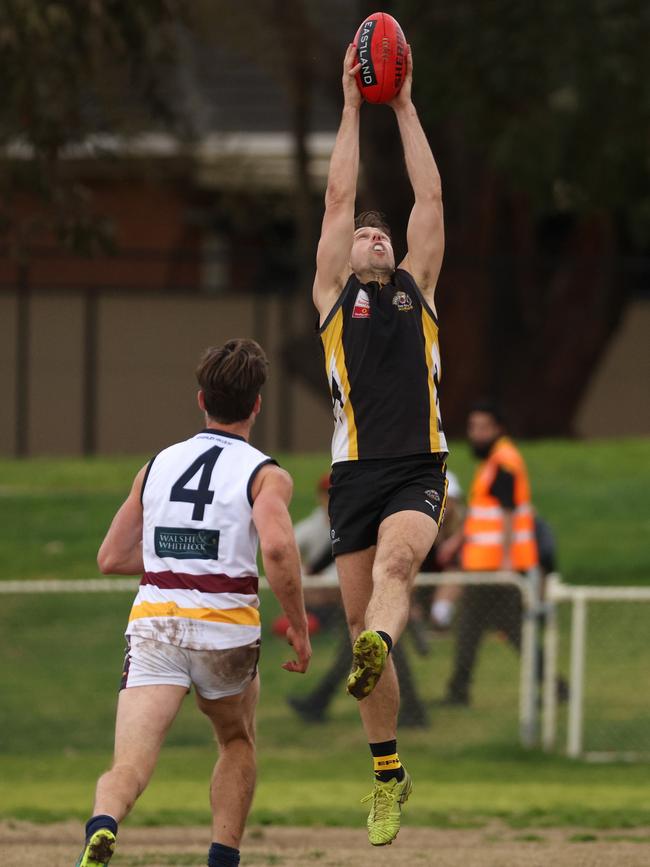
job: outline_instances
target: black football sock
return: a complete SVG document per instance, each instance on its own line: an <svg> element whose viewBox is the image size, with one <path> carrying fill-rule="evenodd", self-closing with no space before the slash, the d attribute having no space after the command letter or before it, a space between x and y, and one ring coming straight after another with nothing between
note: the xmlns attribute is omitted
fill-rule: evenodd
<svg viewBox="0 0 650 867"><path fill-rule="evenodd" d="M237 867L240 863L240 853L238 849L214 842L211 845L208 856L208 867Z"/></svg>
<svg viewBox="0 0 650 867"><path fill-rule="evenodd" d="M376 630L377 634L381 637L385 644L387 649L387 654L391 654L390 653L392 649L393 643L392 639L389 634L383 631Z"/></svg>
<svg viewBox="0 0 650 867"><path fill-rule="evenodd" d="M392 779L396 779L400 781L404 778L405 772L400 762L397 752L397 740L391 740L386 742L376 743L370 743L369 745L373 758L375 778L382 782L388 782Z"/></svg>
<svg viewBox="0 0 650 867"><path fill-rule="evenodd" d="M118 828L118 824L114 817L103 814L99 814L90 818L86 824L86 841L88 841L95 832L101 829L109 829L113 834L117 835Z"/></svg>

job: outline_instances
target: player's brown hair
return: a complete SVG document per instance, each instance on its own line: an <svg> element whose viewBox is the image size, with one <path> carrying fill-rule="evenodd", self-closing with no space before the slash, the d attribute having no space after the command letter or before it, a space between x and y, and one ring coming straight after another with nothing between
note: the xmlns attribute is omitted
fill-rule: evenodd
<svg viewBox="0 0 650 867"><path fill-rule="evenodd" d="M257 396L266 380L269 363L263 350L255 340L243 338L236 338L228 341L221 347L213 347L206 350L196 370L198 383L203 392L206 411L212 420L226 424L230 424L247 419L252 412Z"/></svg>
<svg viewBox="0 0 650 867"><path fill-rule="evenodd" d="M356 216L354 226L355 230L365 227L375 228L379 229L392 238L391 231L384 214L377 210L368 210L360 213Z"/></svg>

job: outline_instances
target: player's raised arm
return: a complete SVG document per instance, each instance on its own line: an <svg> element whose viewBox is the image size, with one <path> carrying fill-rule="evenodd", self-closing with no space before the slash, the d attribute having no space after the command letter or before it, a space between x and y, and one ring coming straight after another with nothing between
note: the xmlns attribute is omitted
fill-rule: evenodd
<svg viewBox="0 0 650 867"><path fill-rule="evenodd" d="M301 579L300 560L288 507L291 499L293 486L291 478L287 472L277 467L270 465L261 469L255 480L252 491L253 505L253 521L258 532L265 573L270 586L290 624L287 635L299 659L284 663L283 668L289 671L304 673L307 669L311 655L311 649Z"/></svg>
<svg viewBox="0 0 650 867"><path fill-rule="evenodd" d="M116 574L137 575L144 571L142 548L143 514L141 499L142 486L146 469L145 465L136 476L129 495L116 514L98 552L97 561L101 572L105 574Z"/></svg>
<svg viewBox="0 0 650 867"><path fill-rule="evenodd" d="M358 67L356 63L356 48L350 44L346 53L343 66L343 83L344 105L340 124L330 162L327 188L325 196L325 210L317 253L317 267L313 290L313 300L322 318L326 317L336 301L350 273L349 260L354 231L354 211L359 162L359 116L362 99L355 78Z"/></svg>
<svg viewBox="0 0 650 867"><path fill-rule="evenodd" d="M411 92L413 65L410 46L407 55L407 67L404 83L398 94L390 103L396 114L404 151L407 170L415 198L407 229L407 254L400 266L411 274L428 302L433 305L434 295L444 252L444 230L441 179L435 160L411 99Z"/></svg>

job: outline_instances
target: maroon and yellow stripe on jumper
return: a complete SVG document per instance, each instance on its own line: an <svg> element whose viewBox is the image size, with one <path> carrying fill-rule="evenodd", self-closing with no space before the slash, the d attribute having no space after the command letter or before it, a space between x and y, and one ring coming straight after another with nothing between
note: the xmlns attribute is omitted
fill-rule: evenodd
<svg viewBox="0 0 650 867"><path fill-rule="evenodd" d="M244 606L226 609L204 608L185 608L172 601L162 602L151 602L143 601L134 605L129 616L129 622L144 618L172 617L196 620L206 623L219 623L248 626L259 626L261 621L258 609L251 606Z"/></svg>
<svg viewBox="0 0 650 867"><path fill-rule="evenodd" d="M167 590L179 589L188 590L196 590L207 593L233 593L247 595L257 595L258 591L259 580L257 576L232 577L222 573L216 574L197 574L168 571L145 572L140 582L141 585L152 585Z"/></svg>

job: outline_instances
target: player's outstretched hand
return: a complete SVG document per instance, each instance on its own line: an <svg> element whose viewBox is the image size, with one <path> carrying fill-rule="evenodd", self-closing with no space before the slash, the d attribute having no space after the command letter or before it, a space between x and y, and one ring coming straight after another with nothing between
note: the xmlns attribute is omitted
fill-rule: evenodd
<svg viewBox="0 0 650 867"><path fill-rule="evenodd" d="M362 102L362 97L355 77L362 65L358 62L356 46L351 42L346 52L343 64L343 75L342 79L344 99L345 106L359 108Z"/></svg>
<svg viewBox="0 0 650 867"><path fill-rule="evenodd" d="M412 103L411 96L413 73L413 62L411 48L407 43L405 63L406 63L404 79L402 86L397 94L388 104L395 110L406 107Z"/></svg>
<svg viewBox="0 0 650 867"><path fill-rule="evenodd" d="M290 660L281 665L284 670L297 673L306 673L312 653L307 623L305 623L304 628L297 630L289 626L286 634L288 643L293 647L297 656L297 660Z"/></svg>

